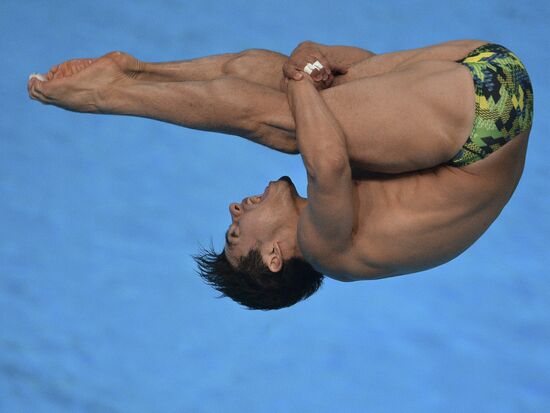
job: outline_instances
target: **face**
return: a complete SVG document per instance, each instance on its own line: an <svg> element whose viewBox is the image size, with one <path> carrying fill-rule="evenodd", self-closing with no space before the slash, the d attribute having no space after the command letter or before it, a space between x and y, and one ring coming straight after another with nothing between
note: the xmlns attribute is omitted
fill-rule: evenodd
<svg viewBox="0 0 550 413"><path fill-rule="evenodd" d="M296 241L296 231L299 215L299 211L305 200L299 196L291 179L285 176L276 181L270 181L263 194L247 197L239 203L230 203L229 208L231 216L231 223L226 233L225 253L230 263L235 267L239 257L246 256L250 250L255 247L259 248L265 263L273 270L270 265L272 257L276 269L278 260L287 259L295 247Z"/></svg>

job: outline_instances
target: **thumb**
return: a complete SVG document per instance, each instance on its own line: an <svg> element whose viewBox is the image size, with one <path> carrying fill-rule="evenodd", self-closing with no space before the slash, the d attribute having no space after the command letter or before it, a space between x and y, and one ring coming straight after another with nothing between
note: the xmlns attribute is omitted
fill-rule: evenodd
<svg viewBox="0 0 550 413"><path fill-rule="evenodd" d="M303 76L297 69L294 65L286 63L283 67L283 71L285 76L289 79L300 80Z"/></svg>

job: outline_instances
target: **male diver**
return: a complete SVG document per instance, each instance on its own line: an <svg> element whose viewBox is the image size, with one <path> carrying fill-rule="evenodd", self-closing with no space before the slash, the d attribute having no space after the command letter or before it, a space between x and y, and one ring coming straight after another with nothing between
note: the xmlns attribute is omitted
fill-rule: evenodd
<svg viewBox="0 0 550 413"><path fill-rule="evenodd" d="M269 184L263 193L229 205L231 220L223 252L208 251L195 257L203 279L219 291L251 309L276 309L292 305L316 292L325 275L341 281L369 280L411 273L441 265L459 255L484 233L508 202L522 175L533 112L533 92L526 69L514 53L502 46L482 41L453 41L423 48L376 55L368 50L345 46L327 46L308 41L300 44L289 57L260 49L177 62L144 63L122 52L112 52L100 58L71 60L53 68L45 75L33 75L27 84L31 98L73 111L142 116L191 128L238 135L286 153L300 153L308 174L307 198L299 196L290 178L284 177Z"/></svg>

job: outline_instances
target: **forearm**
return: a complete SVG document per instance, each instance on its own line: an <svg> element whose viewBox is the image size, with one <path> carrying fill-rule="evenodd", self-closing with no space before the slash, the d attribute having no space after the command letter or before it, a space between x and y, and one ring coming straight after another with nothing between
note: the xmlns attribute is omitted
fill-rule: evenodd
<svg viewBox="0 0 550 413"><path fill-rule="evenodd" d="M309 174L315 176L331 170L349 168L349 159L345 134L338 122L309 78L305 78L300 81L289 80L288 89L289 104L295 119L297 143L306 168Z"/></svg>
<svg viewBox="0 0 550 413"><path fill-rule="evenodd" d="M307 75L301 81L289 80L288 91L289 104L295 119L297 141L304 164L307 170L308 185L307 192L309 202L306 211L300 219L300 235L308 234L300 242L307 242L310 237L315 238L316 247L326 248L327 253L338 255L349 250L355 219L353 197L353 181L347 153L345 134L311 80Z"/></svg>
<svg viewBox="0 0 550 413"><path fill-rule="evenodd" d="M302 43L309 43L319 48L321 52L331 64L336 64L350 65L376 55L375 53L364 49L352 46L333 46L325 45L311 41L310 40Z"/></svg>

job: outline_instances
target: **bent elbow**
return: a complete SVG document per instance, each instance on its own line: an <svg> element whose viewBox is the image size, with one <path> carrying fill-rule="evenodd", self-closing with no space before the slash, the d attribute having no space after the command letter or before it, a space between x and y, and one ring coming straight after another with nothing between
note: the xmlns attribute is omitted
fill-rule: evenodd
<svg viewBox="0 0 550 413"><path fill-rule="evenodd" d="M344 156L334 155L336 156L324 157L321 159L314 159L306 167L308 174L313 180L321 182L330 182L334 180L349 175L351 178L351 170L348 157Z"/></svg>
<svg viewBox="0 0 550 413"><path fill-rule="evenodd" d="M333 155L324 159L319 166L322 172L332 175L339 176L346 174L346 172L350 170L349 159L345 154L340 155Z"/></svg>

